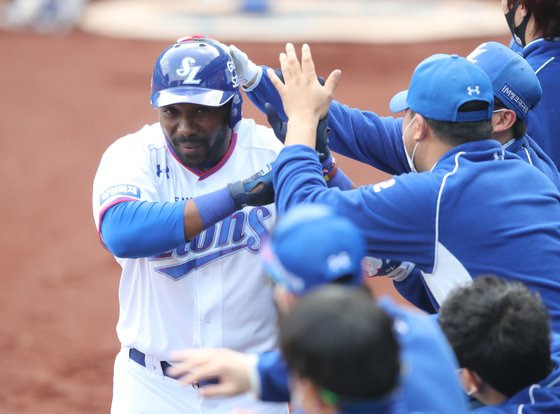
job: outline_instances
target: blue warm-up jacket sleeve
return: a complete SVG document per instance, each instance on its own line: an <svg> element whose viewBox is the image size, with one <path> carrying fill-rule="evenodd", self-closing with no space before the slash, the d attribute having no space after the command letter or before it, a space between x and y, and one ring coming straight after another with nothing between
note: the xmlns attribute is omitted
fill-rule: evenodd
<svg viewBox="0 0 560 414"><path fill-rule="evenodd" d="M259 399L263 401L272 402L290 402L290 392L287 367L279 351L274 350L259 354L257 366L260 382L260 392Z"/></svg>
<svg viewBox="0 0 560 414"><path fill-rule="evenodd" d="M434 181L432 176L424 174L405 174L374 185L360 187L354 190L341 191L337 188L328 188L323 180L321 167L314 149L301 145L291 145L282 149L273 167L273 180L275 191L275 202L279 217L295 205L306 203L321 203L329 206L337 213L349 218L362 230L365 237L367 254L374 257L380 257L390 260L404 260L414 263L422 270L429 273L433 271L435 236L434 227L437 193L433 187ZM411 214L411 205L414 205L414 214Z"/></svg>
<svg viewBox="0 0 560 414"><path fill-rule="evenodd" d="M170 202L125 201L117 204L109 208L104 214L100 228L102 241L111 253L118 257L129 258L150 257L172 249L186 243L184 232L184 210L186 201Z"/></svg>
<svg viewBox="0 0 560 414"><path fill-rule="evenodd" d="M409 276L401 282L394 282L394 286L398 292L412 304L418 308L430 314L436 313L439 307L436 300L435 300L426 287L422 277L418 268L414 268Z"/></svg>
<svg viewBox="0 0 560 414"><path fill-rule="evenodd" d="M331 128L329 136L329 147L335 152L367 164L393 175L410 172L402 139L402 118L381 117L374 113L351 108L333 100L329 110L329 127ZM247 97L265 114L265 103L270 103L276 110L283 121L287 120L279 94L266 73L266 67L263 66L263 74L259 82L246 90Z"/></svg>

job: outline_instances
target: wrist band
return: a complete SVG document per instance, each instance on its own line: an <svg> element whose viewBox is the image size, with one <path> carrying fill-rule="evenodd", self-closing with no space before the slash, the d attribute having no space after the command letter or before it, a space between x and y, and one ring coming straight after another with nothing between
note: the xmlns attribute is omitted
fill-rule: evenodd
<svg viewBox="0 0 560 414"><path fill-rule="evenodd" d="M322 173L324 178L327 182L333 178L336 174L338 172L338 168L336 162L334 158L332 158L332 162L331 163L328 167L324 168L323 169Z"/></svg>

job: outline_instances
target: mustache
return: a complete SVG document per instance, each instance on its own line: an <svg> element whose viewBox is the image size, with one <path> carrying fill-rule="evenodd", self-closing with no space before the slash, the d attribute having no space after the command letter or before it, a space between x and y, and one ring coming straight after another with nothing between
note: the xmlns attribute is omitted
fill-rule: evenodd
<svg viewBox="0 0 560 414"><path fill-rule="evenodd" d="M196 135L184 136L186 135L181 135L173 137L172 141L177 145L188 144L201 144L205 142L206 141L203 137Z"/></svg>

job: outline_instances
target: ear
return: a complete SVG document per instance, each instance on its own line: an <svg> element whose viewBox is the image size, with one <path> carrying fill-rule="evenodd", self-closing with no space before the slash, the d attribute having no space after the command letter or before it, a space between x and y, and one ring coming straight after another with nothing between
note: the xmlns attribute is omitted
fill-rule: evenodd
<svg viewBox="0 0 560 414"><path fill-rule="evenodd" d="M519 13L521 20L528 14L528 10L524 2L520 2L517 12Z"/></svg>
<svg viewBox="0 0 560 414"><path fill-rule="evenodd" d="M516 113L510 109L506 109L499 112L495 112L492 117L492 124L494 133L498 133L503 132L509 130L513 126L517 119Z"/></svg>
<svg viewBox="0 0 560 414"><path fill-rule="evenodd" d="M316 410L315 412L326 414L334 414L338 412L337 406L333 401L329 401L325 399L324 395L317 386L307 379L307 392L313 405Z"/></svg>
<svg viewBox="0 0 560 414"><path fill-rule="evenodd" d="M482 385L482 381L480 377L473 371L467 368L462 368L460 375L462 384L465 391L469 396L476 395L474 394L478 393Z"/></svg>
<svg viewBox="0 0 560 414"><path fill-rule="evenodd" d="M288 291L281 285L276 285L274 288L274 297L277 306L280 312L284 314L288 313L294 306L297 300L296 296Z"/></svg>
<svg viewBox="0 0 560 414"><path fill-rule="evenodd" d="M412 137L415 142L418 142L424 139L428 135L429 131L429 127L425 118L421 115L417 113L415 115L416 119L417 119L415 123L416 125L414 130L413 131L413 135Z"/></svg>

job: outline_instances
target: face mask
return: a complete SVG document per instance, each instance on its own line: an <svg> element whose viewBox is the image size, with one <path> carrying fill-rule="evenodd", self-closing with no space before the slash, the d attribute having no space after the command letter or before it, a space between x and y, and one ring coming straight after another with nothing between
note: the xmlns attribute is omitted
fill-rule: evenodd
<svg viewBox="0 0 560 414"><path fill-rule="evenodd" d="M405 139L404 137L406 132L416 118L414 117L409 123L402 133L402 138L406 156L409 167L412 172L418 172L414 164L414 157L418 144L419 146L419 141L417 141L413 149L412 155L410 156L407 151L405 143Z"/></svg>
<svg viewBox="0 0 560 414"><path fill-rule="evenodd" d="M519 26L515 27L515 15L517 10L519 6L519 0L515 0L512 7L505 15L506 20L509 28L512 34L514 40L519 46L523 47L526 45L525 38L525 34L528 21L530 17L530 12L525 16Z"/></svg>

